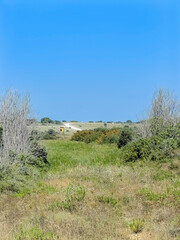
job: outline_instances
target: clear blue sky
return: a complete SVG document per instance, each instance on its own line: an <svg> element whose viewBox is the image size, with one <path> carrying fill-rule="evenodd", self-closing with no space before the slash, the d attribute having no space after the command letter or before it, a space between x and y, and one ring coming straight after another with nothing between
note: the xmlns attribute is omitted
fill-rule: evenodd
<svg viewBox="0 0 180 240"><path fill-rule="evenodd" d="M170 88L178 96L180 91L180 1L151 0L56 0L0 0L0 92L10 88L18 89L22 93L29 92L31 95L32 105L35 113L39 118L47 116L53 119L86 121L91 120L102 120L125 121L129 119L135 121L149 105L154 91L159 87Z"/></svg>

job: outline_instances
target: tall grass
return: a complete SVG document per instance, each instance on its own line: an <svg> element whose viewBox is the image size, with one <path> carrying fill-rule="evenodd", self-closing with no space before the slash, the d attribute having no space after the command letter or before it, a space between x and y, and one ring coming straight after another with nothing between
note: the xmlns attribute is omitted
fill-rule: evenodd
<svg viewBox="0 0 180 240"><path fill-rule="evenodd" d="M51 166L51 170L56 171L64 171L70 168L73 168L79 166L84 166L88 167L93 166L116 165L119 164L120 160L119 155L119 150L118 150L116 145L105 145L101 146L96 144L87 144L80 142L66 141L58 140L54 141L48 140L50 141L45 141L42 143L46 146L48 153L48 162L49 160Z"/></svg>

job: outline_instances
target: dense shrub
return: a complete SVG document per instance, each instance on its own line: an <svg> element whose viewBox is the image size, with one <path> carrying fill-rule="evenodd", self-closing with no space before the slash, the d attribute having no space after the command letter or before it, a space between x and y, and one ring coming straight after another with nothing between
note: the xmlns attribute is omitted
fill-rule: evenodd
<svg viewBox="0 0 180 240"><path fill-rule="evenodd" d="M120 130L121 129L114 129L96 128L98 129L90 130L85 130L76 132L72 137L71 140L76 141L81 141L87 143L95 142L99 144L108 143L117 143L119 138Z"/></svg>
<svg viewBox="0 0 180 240"><path fill-rule="evenodd" d="M21 190L23 187L27 187L27 184L29 184L29 179L33 180L39 176L41 172L45 170L48 162L47 159L47 154L45 154L45 150L44 148L42 152L42 148L36 146L36 153L34 150L34 156L32 153L24 154L23 153L19 154L12 152L9 153L9 165L4 166L6 167L1 166L0 169L0 192L9 191L17 192ZM37 154L38 152L39 150L39 154Z"/></svg>
<svg viewBox="0 0 180 240"><path fill-rule="evenodd" d="M180 125L177 125L173 127L168 127L161 129L161 130L158 135L153 136L148 138L148 139L141 138L133 142L129 143L121 149L121 157L125 162L129 162L139 160L137 159L146 160L151 160L155 161L157 160L161 160L168 157L172 155L174 149L177 149L180 145Z"/></svg>
<svg viewBox="0 0 180 240"><path fill-rule="evenodd" d="M101 133L99 132L95 132L92 130L82 130L84 131L79 131L74 134L71 139L73 141L79 141L87 143L94 142L101 136Z"/></svg>
<svg viewBox="0 0 180 240"><path fill-rule="evenodd" d="M123 128L120 134L120 136L118 140L118 148L122 148L120 147L125 146L128 142L132 141L132 134L133 134L132 130L128 128L124 128L124 130Z"/></svg>
<svg viewBox="0 0 180 240"><path fill-rule="evenodd" d="M45 147L38 144L39 143L35 141L35 142L32 143L31 152L32 156L36 157L38 159L44 163L48 163L47 158L47 152Z"/></svg>
<svg viewBox="0 0 180 240"><path fill-rule="evenodd" d="M101 137L97 140L97 143L101 144L106 143L115 143L117 144L121 130L119 129L107 129L109 130L104 129L106 130L101 131L102 133Z"/></svg>
<svg viewBox="0 0 180 240"><path fill-rule="evenodd" d="M46 140L55 139L57 138L58 134L54 129L49 129L49 130L44 132L42 135L42 139Z"/></svg>

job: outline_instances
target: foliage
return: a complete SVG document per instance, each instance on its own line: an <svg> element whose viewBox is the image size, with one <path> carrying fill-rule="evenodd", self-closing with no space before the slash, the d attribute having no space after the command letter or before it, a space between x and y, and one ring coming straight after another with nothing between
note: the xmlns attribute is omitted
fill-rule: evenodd
<svg viewBox="0 0 180 240"><path fill-rule="evenodd" d="M42 139L47 140L52 139L56 139L58 134L54 129L49 129L49 130L44 132L42 135Z"/></svg>
<svg viewBox="0 0 180 240"><path fill-rule="evenodd" d="M57 201L53 202L48 208L49 210L53 210L58 208L61 209L71 211L75 210L77 203L83 201L85 197L86 194L85 189L83 186L71 184L65 189L65 196L66 196L65 200L61 201L62 202Z"/></svg>
<svg viewBox="0 0 180 240"><path fill-rule="evenodd" d="M135 233L138 233L142 231L144 226L144 220L140 219L133 219L131 223L129 225L130 229Z"/></svg>
<svg viewBox="0 0 180 240"><path fill-rule="evenodd" d="M71 139L73 141L81 141L87 143L93 142L97 140L101 135L102 134L98 132L94 132L93 130L82 130L84 131L79 131L74 134Z"/></svg>
<svg viewBox="0 0 180 240"><path fill-rule="evenodd" d="M81 141L87 143L95 142L99 144L110 143L117 143L119 138L120 130L121 129L115 129L97 128L98 129L90 130L85 130L77 132L72 136L71 140L74 141Z"/></svg>
<svg viewBox="0 0 180 240"><path fill-rule="evenodd" d="M133 134L131 129L127 128L126 128L122 129L122 130L120 134L120 136L118 142L118 148L122 148L121 147L126 145L128 142L132 141L132 134Z"/></svg>
<svg viewBox="0 0 180 240"><path fill-rule="evenodd" d="M31 239L36 240L52 240L59 239L54 233L50 232L45 232L37 226L35 226L28 229L27 230L21 227L20 231L16 234L15 239L16 240L33 240Z"/></svg>
<svg viewBox="0 0 180 240"><path fill-rule="evenodd" d="M17 192L25 186L26 186L30 178L34 178L35 179L40 176L41 171L45 169L48 162L44 162L42 158L41 157L39 158L34 156L30 154L16 154L12 152L11 152L9 157L11 164L5 168L1 168L0 171L0 180L1 178L0 185L0 192L9 191Z"/></svg>
<svg viewBox="0 0 180 240"><path fill-rule="evenodd" d="M39 143L35 141L35 142L32 143L31 152L32 155L41 161L46 164L48 163L47 156L47 152L45 146L42 146L38 144Z"/></svg>
<svg viewBox="0 0 180 240"><path fill-rule="evenodd" d="M118 201L119 200L114 199L116 198L106 196L104 195L100 196L98 196L98 200L99 202L111 205L113 207L115 207L117 205Z"/></svg>
<svg viewBox="0 0 180 240"><path fill-rule="evenodd" d="M56 121L55 119L54 124L61 125L63 123L61 121L57 120Z"/></svg>
<svg viewBox="0 0 180 240"><path fill-rule="evenodd" d="M48 117L45 117L41 119L41 123L43 124L47 124L55 122Z"/></svg>
<svg viewBox="0 0 180 240"><path fill-rule="evenodd" d="M83 186L70 184L66 189L66 198L71 201L79 201L77 202L84 200L85 194L86 194L85 190Z"/></svg>
<svg viewBox="0 0 180 240"><path fill-rule="evenodd" d="M133 122L130 120L128 120L125 122L131 124Z"/></svg>
<svg viewBox="0 0 180 240"><path fill-rule="evenodd" d="M180 145L180 126L178 123L178 125L171 127L166 127L162 129L161 130L158 134L159 135L152 136L147 139L142 138L138 139L135 141L128 144L121 149L121 157L125 162L129 162L139 160L137 159L146 160L161 160L171 156L173 154L173 150L178 148Z"/></svg>

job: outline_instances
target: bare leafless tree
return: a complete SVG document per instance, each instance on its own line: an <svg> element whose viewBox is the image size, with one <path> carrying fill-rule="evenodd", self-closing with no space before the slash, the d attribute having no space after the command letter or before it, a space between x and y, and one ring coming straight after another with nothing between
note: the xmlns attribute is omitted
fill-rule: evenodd
<svg viewBox="0 0 180 240"><path fill-rule="evenodd" d="M158 130L165 126L173 126L180 122L180 104L178 100L170 90L161 88L159 90L155 92L152 101L150 110L147 113L147 117L145 121L143 121L140 127L140 130L143 137L148 137L152 135L157 133Z"/></svg>
<svg viewBox="0 0 180 240"><path fill-rule="evenodd" d="M23 97L20 96L17 91L10 90L4 97L1 97L0 104L0 125L2 126L3 130L2 136L1 157L1 163L2 163L6 164L8 160L9 154L11 151L16 154L21 153L26 153L29 151L30 143L30 133L31 131L27 124L28 115L30 114L30 100L28 95L27 95Z"/></svg>
<svg viewBox="0 0 180 240"><path fill-rule="evenodd" d="M180 113L180 105L177 99L171 91L160 88L157 92L155 92L152 103L149 118L152 119L154 118L158 119L162 119L162 123L163 125L172 124L174 125L175 124L179 121Z"/></svg>

